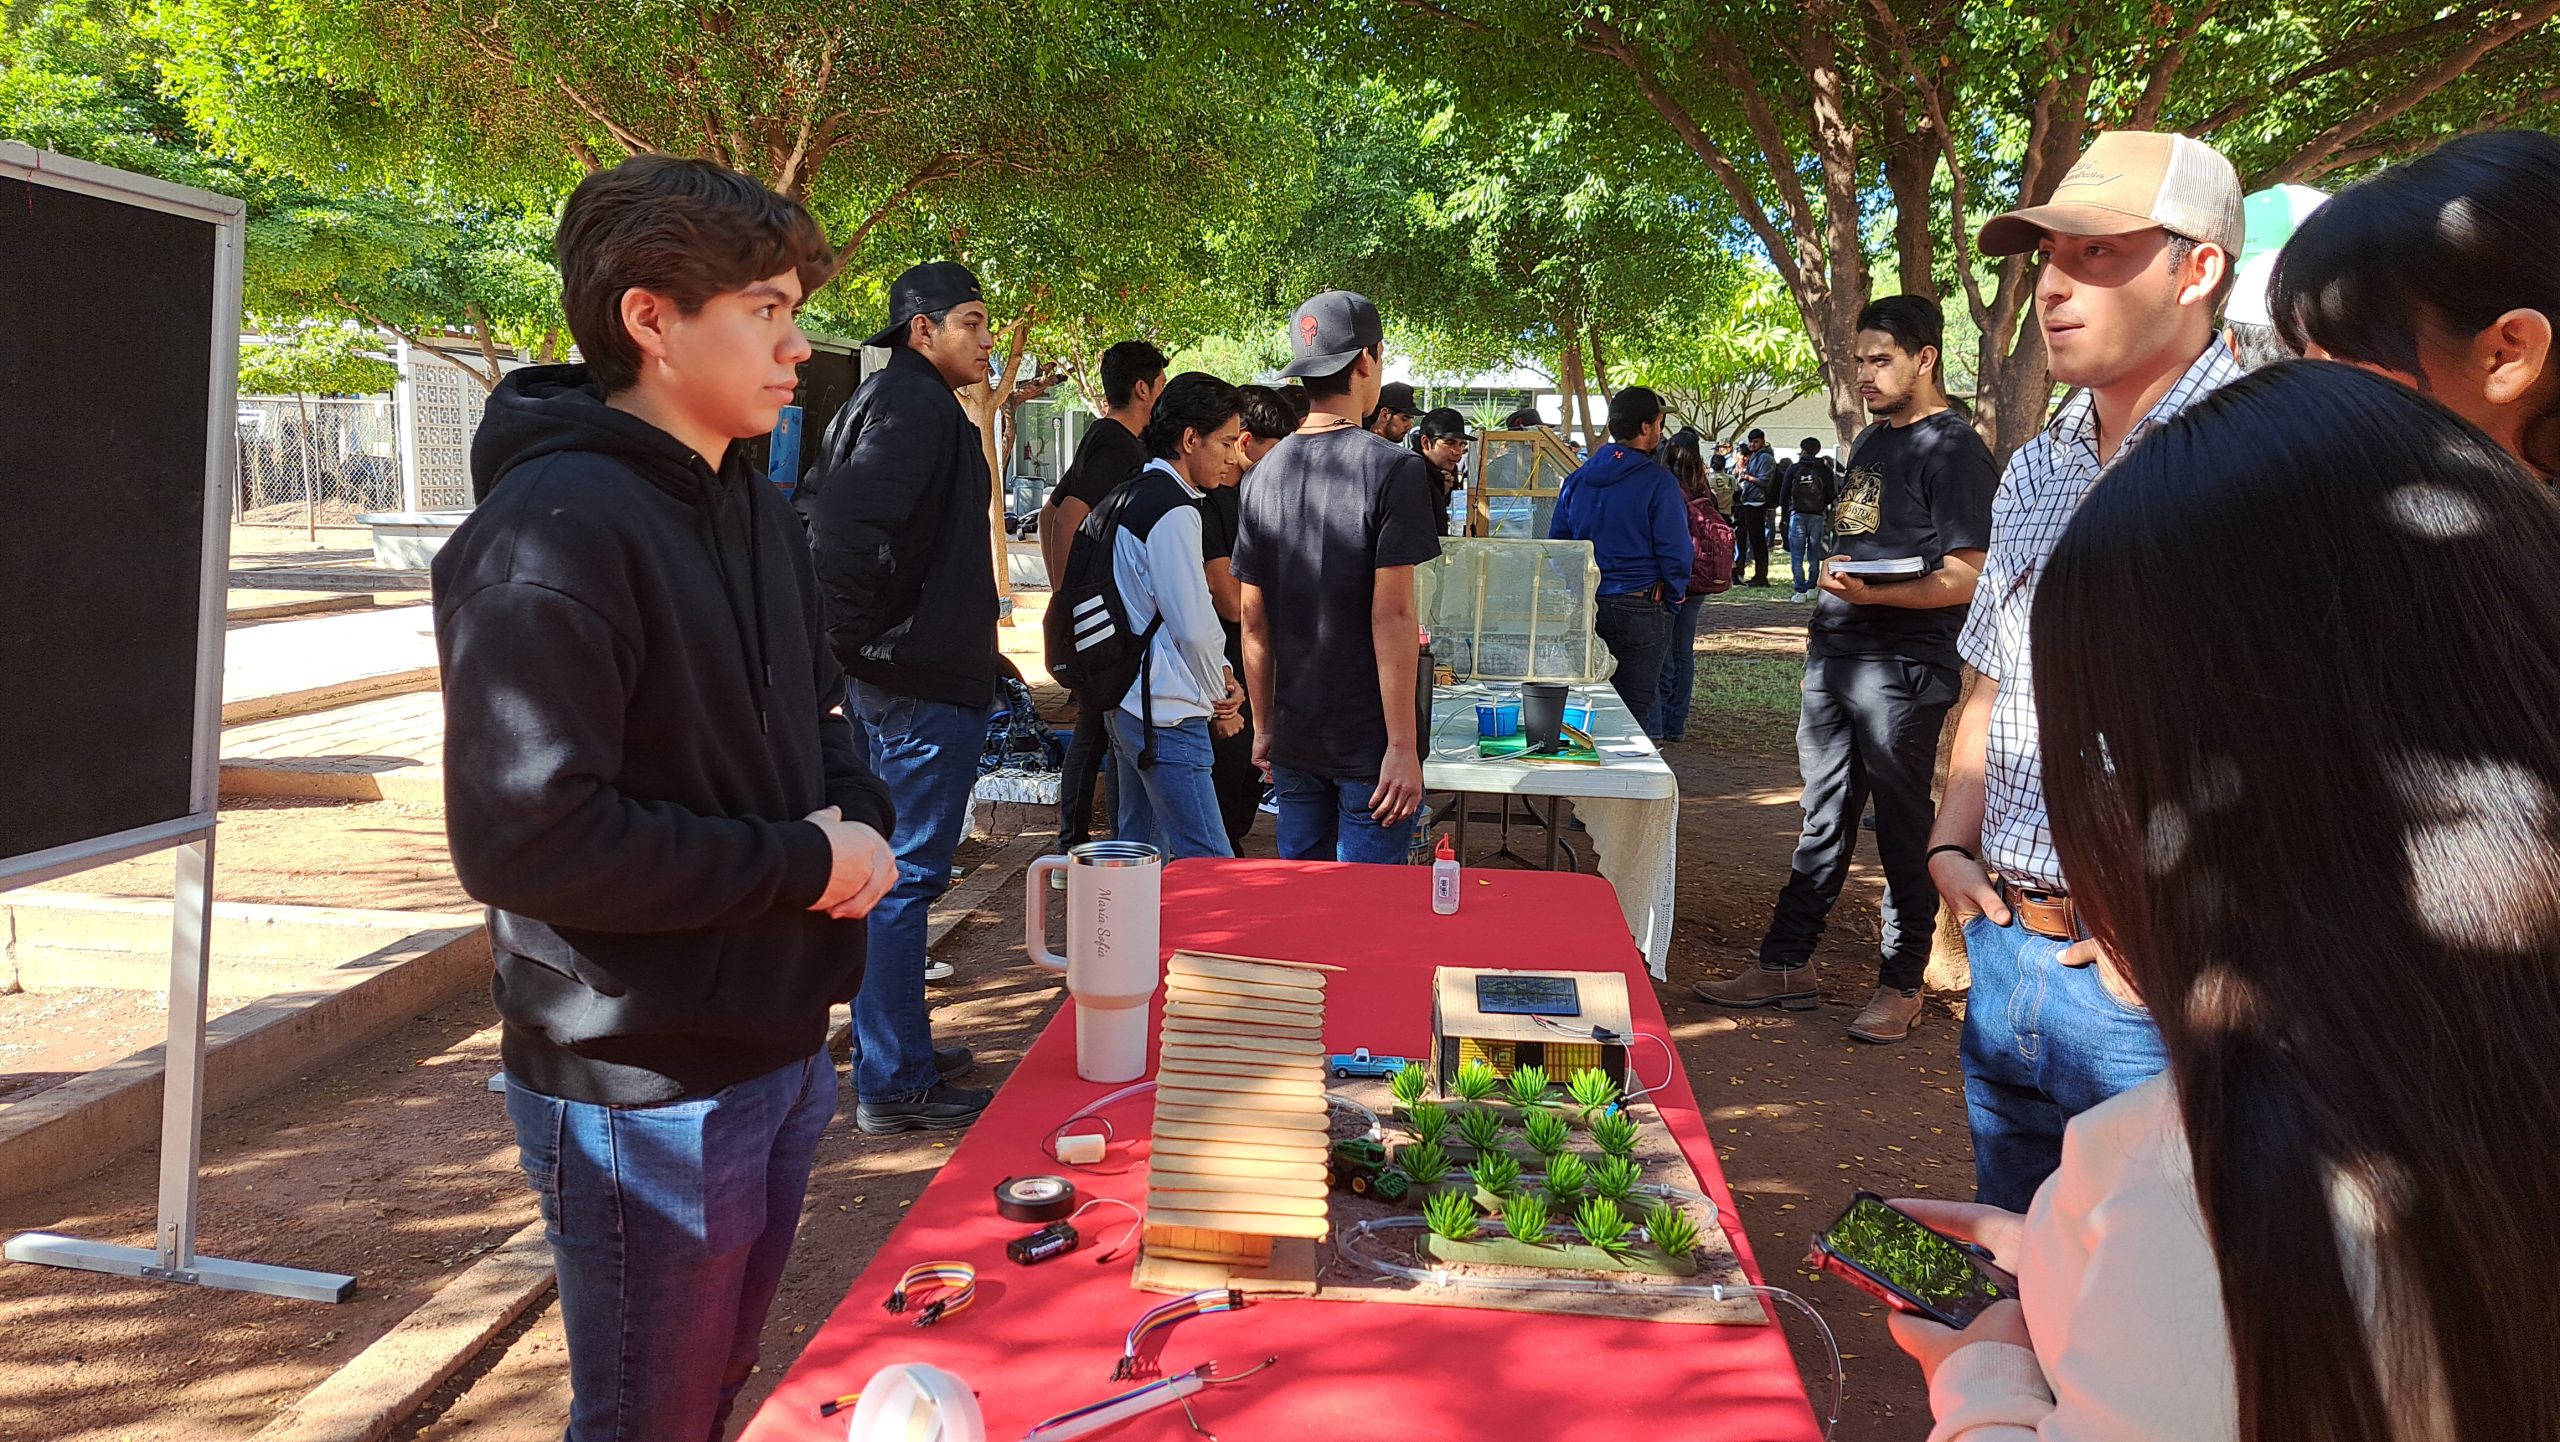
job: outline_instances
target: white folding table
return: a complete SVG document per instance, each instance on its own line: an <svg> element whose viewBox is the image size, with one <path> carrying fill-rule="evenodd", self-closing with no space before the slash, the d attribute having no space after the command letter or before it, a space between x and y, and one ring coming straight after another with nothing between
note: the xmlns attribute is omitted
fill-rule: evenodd
<svg viewBox="0 0 2560 1442"><path fill-rule="evenodd" d="M1423 761L1426 790L1459 794L1455 811L1462 834L1470 796L1519 797L1569 798L1584 824L1598 872L1615 886L1629 930L1653 977L1664 980L1673 918L1678 790L1675 775L1611 686L1604 682L1572 688L1570 704L1592 707L1591 735L1603 758L1597 765L1479 758L1476 703L1517 697L1519 687L1470 683L1435 688L1429 749Z"/></svg>

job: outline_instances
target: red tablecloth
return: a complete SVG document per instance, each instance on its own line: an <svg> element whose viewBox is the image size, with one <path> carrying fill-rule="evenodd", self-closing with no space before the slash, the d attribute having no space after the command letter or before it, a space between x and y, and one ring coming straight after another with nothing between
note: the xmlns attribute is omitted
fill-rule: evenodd
<svg viewBox="0 0 2560 1442"><path fill-rule="evenodd" d="M1194 1402L1202 1423L1230 1442L1350 1439L1538 1439L1714 1438L1719 1442L1799 1442L1820 1432L1778 1328L1655 1324L1615 1319L1292 1299L1177 1323L1157 1355L1165 1376L1214 1358L1230 1374L1276 1353L1280 1364L1236 1386L1211 1388ZM1160 1298L1129 1287L1130 1256L1097 1266L1098 1246L1028 1269L1005 1260L1002 1243L1029 1228L995 1216L989 1193L1004 1177L1060 1170L1040 1151L1041 1138L1073 1109L1112 1090L1074 1076L1071 1002L1050 1025L746 1430L746 1442L842 1439L847 1415L821 1420L817 1408L893 1362L924 1361L954 1372L979 1392L991 1442L1015 1442L1033 1422L1132 1386L1109 1380L1126 1328ZM1457 916L1431 913L1428 868L1195 860L1164 871L1164 945L1343 964L1327 990L1327 1045L1409 1055L1427 1052L1432 972L1440 964L1624 971L1638 1031L1662 1036L1666 1024L1608 885L1596 877L1470 869ZM947 1257L979 1268L980 1298L970 1310L927 1332L883 1312L881 1302L907 1266ZM1676 1069L1654 1100L1719 1208L1745 1267L1759 1275L1687 1079ZM1197 1442L1177 1406L1122 1424L1113 1438ZM1143 1201L1143 1168L1113 1176L1073 1175L1080 1193ZM1142 1155L1151 1109L1143 1096L1112 1109L1118 1131ZM1087 1239L1118 1236L1125 1211L1098 1207L1078 1224ZM1662 1063L1661 1048L1639 1046L1638 1069L1649 1078ZM1134 1149L1115 1144L1103 1165L1118 1166Z"/></svg>

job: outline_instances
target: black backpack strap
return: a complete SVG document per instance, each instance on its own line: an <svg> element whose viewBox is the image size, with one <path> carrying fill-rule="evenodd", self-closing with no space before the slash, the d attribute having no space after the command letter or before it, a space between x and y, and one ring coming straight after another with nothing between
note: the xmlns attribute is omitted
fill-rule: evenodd
<svg viewBox="0 0 2560 1442"><path fill-rule="evenodd" d="M1152 721L1152 693L1151 682L1153 642L1163 623L1163 614L1160 607L1158 613L1141 634L1141 655L1138 680L1141 698L1142 744L1137 763L1141 769L1151 769L1156 759L1154 729Z"/></svg>

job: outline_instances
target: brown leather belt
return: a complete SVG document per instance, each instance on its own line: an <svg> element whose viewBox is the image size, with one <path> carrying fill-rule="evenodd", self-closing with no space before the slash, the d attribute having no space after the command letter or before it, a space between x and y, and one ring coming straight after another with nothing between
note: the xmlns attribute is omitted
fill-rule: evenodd
<svg viewBox="0 0 2560 1442"><path fill-rule="evenodd" d="M2015 885L2002 878L1997 884L2001 895L2021 924L2031 933L2053 940L2070 942L2082 939L2073 902L2065 893L2036 890Z"/></svg>

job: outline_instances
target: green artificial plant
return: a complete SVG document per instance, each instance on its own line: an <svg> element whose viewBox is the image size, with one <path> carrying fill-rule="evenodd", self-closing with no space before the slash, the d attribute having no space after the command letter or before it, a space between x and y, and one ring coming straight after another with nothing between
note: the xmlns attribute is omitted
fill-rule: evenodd
<svg viewBox="0 0 2560 1442"><path fill-rule="evenodd" d="M1533 1111L1524 1119L1523 1129L1526 1140L1539 1155L1551 1157L1564 1150L1570 1139L1569 1127L1564 1119L1548 1111Z"/></svg>
<svg viewBox="0 0 2560 1442"><path fill-rule="evenodd" d="M1596 1068L1587 1068L1576 1071L1567 1083L1568 1094L1581 1110L1587 1113L1604 1111L1619 1099L1619 1087L1607 1073Z"/></svg>
<svg viewBox="0 0 2560 1442"><path fill-rule="evenodd" d="M1545 1241L1551 1213L1547 1202L1535 1192L1524 1189L1507 1199L1502 1213L1505 1232L1514 1240L1533 1244Z"/></svg>
<svg viewBox="0 0 2560 1442"><path fill-rule="evenodd" d="M1545 1176L1545 1191L1558 1201L1569 1203L1582 1194L1592 1181L1591 1168L1579 1157L1570 1153L1563 1153L1548 1158Z"/></svg>
<svg viewBox="0 0 2560 1442"><path fill-rule="evenodd" d="M1536 1066L1521 1066L1509 1075L1507 1086L1512 1101L1520 1107L1529 1108L1543 1106L1550 1085L1549 1078L1543 1068Z"/></svg>
<svg viewBox="0 0 2560 1442"><path fill-rule="evenodd" d="M1425 1101L1412 1105L1405 1120L1419 1142L1433 1143L1440 1141L1451 1121L1445 1106L1435 1102Z"/></svg>
<svg viewBox="0 0 2560 1442"><path fill-rule="evenodd" d="M1447 1240L1461 1242L1473 1239L1478 1232L1480 1214L1473 1199L1463 1191L1445 1190L1433 1194L1424 1204L1422 1215L1429 1230L1434 1234Z"/></svg>
<svg viewBox="0 0 2560 1442"><path fill-rule="evenodd" d="M1654 1247L1666 1255L1677 1258L1689 1256L1698 1250L1702 1240L1700 1230L1686 1210L1666 1199L1654 1205L1646 1214L1643 1225L1647 1238Z"/></svg>
<svg viewBox="0 0 2560 1442"><path fill-rule="evenodd" d="M1623 1246L1633 1227L1618 1208L1605 1198L1595 1196L1582 1202L1572 1218L1576 1229L1587 1244L1605 1251L1615 1251Z"/></svg>
<svg viewBox="0 0 2560 1442"><path fill-rule="evenodd" d="M1507 1128L1503 1116L1492 1108L1479 1106L1467 1108L1456 1116L1455 1129L1460 1140L1481 1153L1500 1149Z"/></svg>
<svg viewBox="0 0 2560 1442"><path fill-rule="evenodd" d="M1392 1076L1390 1083L1391 1094L1397 1103L1408 1108L1420 1102L1428 1092L1431 1081L1431 1072L1419 1063L1409 1062Z"/></svg>
<svg viewBox="0 0 2560 1442"><path fill-rule="evenodd" d="M1626 1157L1632 1154L1638 1135L1638 1128L1634 1119L1623 1112L1613 1112L1594 1118L1590 1129L1593 1142L1603 1154L1614 1157Z"/></svg>

